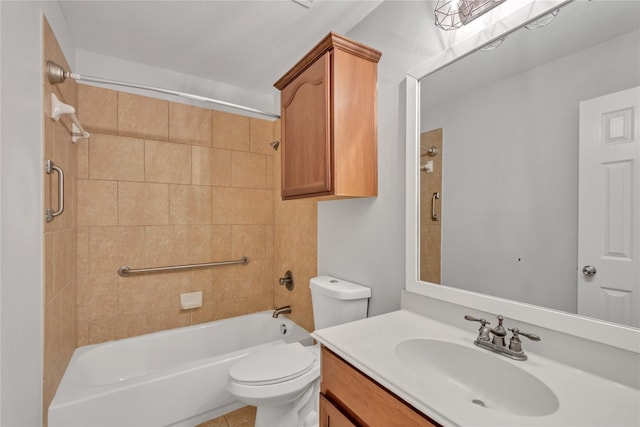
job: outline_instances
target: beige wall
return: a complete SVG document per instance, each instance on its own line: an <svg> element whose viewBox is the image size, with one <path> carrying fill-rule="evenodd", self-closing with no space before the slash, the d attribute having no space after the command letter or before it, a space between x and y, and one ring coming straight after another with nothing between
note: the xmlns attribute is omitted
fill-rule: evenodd
<svg viewBox="0 0 640 427"><path fill-rule="evenodd" d="M295 307L292 318L307 328L313 326L308 292L308 280L316 271L316 215L314 202L284 204L279 198L279 171L274 181L274 170L280 168L270 144L280 131L278 123L79 84L79 117L91 133L91 138L78 145L78 345L90 344L255 312L273 307L290 303ZM116 275L119 266L146 267L238 259L243 256L251 258L249 264L173 273L151 274L123 278ZM179 310L179 293L203 291L203 307L194 310ZM285 269L291 269L298 283L295 291L283 295L277 281Z"/></svg>
<svg viewBox="0 0 640 427"><path fill-rule="evenodd" d="M65 211L48 224L44 219L44 337L43 380L43 417L46 426L46 411L76 346L76 243L77 239L76 228L76 178L77 174L76 145L72 144L70 134L71 123L66 116L56 123L50 118L51 108L51 93L55 94L62 102L77 106L77 86L74 81L63 85L52 86L45 78L43 82L43 124L44 160L50 159L65 172ZM43 68L49 59L68 69L68 65L48 23L44 19L43 38ZM44 206L56 209L58 205L58 188L57 173L49 175L44 174Z"/></svg>

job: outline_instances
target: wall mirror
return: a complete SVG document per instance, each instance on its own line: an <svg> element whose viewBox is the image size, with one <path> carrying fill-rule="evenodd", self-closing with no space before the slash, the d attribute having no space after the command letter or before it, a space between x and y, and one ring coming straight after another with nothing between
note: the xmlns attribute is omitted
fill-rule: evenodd
<svg viewBox="0 0 640 427"><path fill-rule="evenodd" d="M634 332L640 324L640 175L638 171L640 147L638 123L640 95L640 3L625 1L572 1L515 18L511 28L503 22L488 40L478 42L469 55L464 50L420 68L426 73L416 75L416 116L411 117L409 104L407 135L419 141L407 156L408 196L408 226L407 256L416 260L407 263L407 289L443 299L485 301L488 309L499 301L512 301L511 309L529 311L533 317L558 316L568 323L576 323L585 316L604 328L617 324ZM626 152L622 157L602 151L585 155L589 146L609 146ZM624 101L612 95L628 91ZM411 104L411 83L408 78L408 100ZM588 132L598 133L597 139L589 140ZM584 201L597 198L597 204Z"/></svg>

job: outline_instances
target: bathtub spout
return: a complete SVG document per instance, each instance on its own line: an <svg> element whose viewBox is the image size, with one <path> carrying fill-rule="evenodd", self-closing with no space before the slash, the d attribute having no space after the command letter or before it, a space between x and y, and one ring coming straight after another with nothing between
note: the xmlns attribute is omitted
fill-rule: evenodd
<svg viewBox="0 0 640 427"><path fill-rule="evenodd" d="M272 317L274 318L278 318L280 314L286 314L291 313L291 306L289 305L281 307L278 308L278 307L275 308Z"/></svg>

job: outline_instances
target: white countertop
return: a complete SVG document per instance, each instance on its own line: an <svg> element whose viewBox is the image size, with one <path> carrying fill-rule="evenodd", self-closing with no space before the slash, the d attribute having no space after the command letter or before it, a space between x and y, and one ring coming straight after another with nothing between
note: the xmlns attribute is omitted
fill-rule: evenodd
<svg viewBox="0 0 640 427"><path fill-rule="evenodd" d="M406 310L400 310L379 316L315 331L311 336L382 385L436 421L446 426L477 426L481 425L502 426L640 426L640 390L629 387L535 354L527 349L535 345L544 345L544 341L537 343L522 342L524 349L530 359L526 361L515 361L497 354L493 355L530 373L548 386L559 399L559 408L550 415L532 417L515 415L479 406L461 399L453 398L427 378L417 375L402 362L394 352L397 344L408 339L423 338L447 341L472 348L480 352L492 353L474 346L476 327L471 324L469 330L464 330ZM603 360L602 363L616 363L611 360Z"/></svg>

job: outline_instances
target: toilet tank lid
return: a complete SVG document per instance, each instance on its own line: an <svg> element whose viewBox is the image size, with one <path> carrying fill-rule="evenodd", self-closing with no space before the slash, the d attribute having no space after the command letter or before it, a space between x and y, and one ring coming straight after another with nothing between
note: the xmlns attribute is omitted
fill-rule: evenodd
<svg viewBox="0 0 640 427"><path fill-rule="evenodd" d="M370 288L354 283L328 276L320 276L310 279L310 287L312 291L339 300L349 300L367 298L371 297L371 292Z"/></svg>

